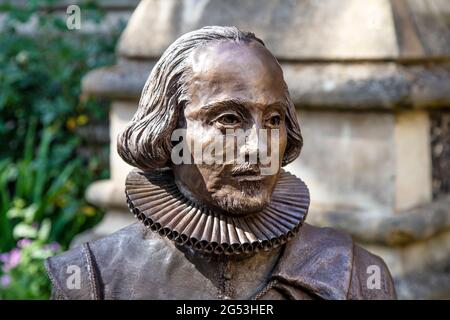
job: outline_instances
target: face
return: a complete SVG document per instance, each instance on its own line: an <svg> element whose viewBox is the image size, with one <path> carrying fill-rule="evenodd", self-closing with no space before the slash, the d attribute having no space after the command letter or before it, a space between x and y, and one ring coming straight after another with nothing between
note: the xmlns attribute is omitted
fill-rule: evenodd
<svg viewBox="0 0 450 320"><path fill-rule="evenodd" d="M269 200L277 180L287 141L285 121L287 108L286 94L282 71L275 59L267 49L258 42L242 43L228 41L205 46L194 51L190 57L192 75L187 87L190 100L180 117L178 127L185 130L185 141L192 164L182 163L173 166L176 181L182 192L192 199L232 215L240 215L262 210Z"/></svg>

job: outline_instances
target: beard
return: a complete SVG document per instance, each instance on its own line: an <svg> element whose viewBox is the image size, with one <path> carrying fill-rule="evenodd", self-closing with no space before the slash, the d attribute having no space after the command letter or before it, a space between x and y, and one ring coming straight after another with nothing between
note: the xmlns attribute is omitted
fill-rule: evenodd
<svg viewBox="0 0 450 320"><path fill-rule="evenodd" d="M266 205L270 196L268 190L262 186L262 183L258 181L242 181L232 186L229 185L213 193L212 198L217 206L222 210L236 216L240 216L249 213L253 213L261 211Z"/></svg>
<svg viewBox="0 0 450 320"><path fill-rule="evenodd" d="M195 166L189 165L174 166L175 178L175 182L182 193L193 202L215 208L227 215L235 217L262 211L269 202L271 197L272 192L277 182L278 174L262 176L258 166L245 163L237 166L225 165L201 165Z"/></svg>

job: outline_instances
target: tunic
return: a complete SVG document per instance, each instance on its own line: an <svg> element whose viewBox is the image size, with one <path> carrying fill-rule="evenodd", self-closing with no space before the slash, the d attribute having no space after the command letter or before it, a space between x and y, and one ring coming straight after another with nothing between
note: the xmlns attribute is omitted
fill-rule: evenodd
<svg viewBox="0 0 450 320"><path fill-rule="evenodd" d="M141 223L137 222L106 237L80 246L46 260L45 265L53 286L52 299L293 299L297 300L310 299L395 299L396 295L392 279L388 269L382 259L353 243L351 237L331 228L320 228L304 223L295 237L280 247L267 251L229 256L210 254L203 254L182 246L148 229ZM73 286L74 266L78 266L79 286ZM379 272L380 281L373 283L373 265Z"/></svg>

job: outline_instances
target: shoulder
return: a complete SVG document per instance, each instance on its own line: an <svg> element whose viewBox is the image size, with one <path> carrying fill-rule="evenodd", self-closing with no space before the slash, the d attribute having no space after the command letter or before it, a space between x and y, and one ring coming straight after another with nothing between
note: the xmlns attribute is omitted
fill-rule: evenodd
<svg viewBox="0 0 450 320"><path fill-rule="evenodd" d="M323 299L386 299L395 297L391 276L384 262L381 258L354 244L352 238L348 235L332 228L320 228L305 223L300 229L298 234L287 245L283 256L275 272L275 276L286 283L307 291ZM367 279L370 275L366 271L370 265L379 266L381 277L381 290L367 289Z"/></svg>
<svg viewBox="0 0 450 320"><path fill-rule="evenodd" d="M69 250L59 255L49 258L45 262L45 266L53 287L52 297L58 299L102 299L102 273L110 262L115 258L115 263L120 263L121 260L125 261L128 255L140 255L139 250L142 249L142 239L152 240L151 233L141 223L135 223L120 230L108 236L95 241L91 243L85 243Z"/></svg>
<svg viewBox="0 0 450 320"><path fill-rule="evenodd" d="M95 276L90 261L89 245L87 243L74 248L54 257L48 258L44 263L50 280L52 284L52 298L57 299L97 299L97 292L92 282Z"/></svg>
<svg viewBox="0 0 450 320"><path fill-rule="evenodd" d="M318 250L330 250L334 248L339 247L343 249L348 247L353 244L352 238L347 234L330 227L318 227L305 223L300 229L293 243L295 247L298 247L299 245L314 248Z"/></svg>
<svg viewBox="0 0 450 320"><path fill-rule="evenodd" d="M396 299L396 294L394 284L389 270L386 264L382 258L368 251L357 245L354 246L353 265L352 276L349 291L349 299L387 300Z"/></svg>

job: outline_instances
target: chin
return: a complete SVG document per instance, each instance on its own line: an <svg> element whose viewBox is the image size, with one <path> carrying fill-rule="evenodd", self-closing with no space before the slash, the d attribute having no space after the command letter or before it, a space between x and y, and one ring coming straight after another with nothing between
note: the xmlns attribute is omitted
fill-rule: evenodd
<svg viewBox="0 0 450 320"><path fill-rule="evenodd" d="M246 214L258 212L264 209L268 202L269 198L269 192L264 189L246 186L245 188L228 188L220 190L212 195L214 201L220 209L232 215L241 216Z"/></svg>

